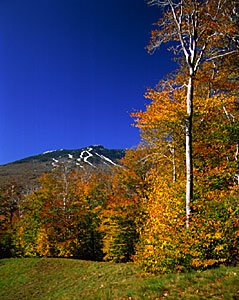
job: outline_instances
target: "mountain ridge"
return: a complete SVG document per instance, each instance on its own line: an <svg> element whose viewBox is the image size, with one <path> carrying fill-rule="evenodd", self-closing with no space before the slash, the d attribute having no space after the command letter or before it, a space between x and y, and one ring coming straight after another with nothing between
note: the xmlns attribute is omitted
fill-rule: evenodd
<svg viewBox="0 0 239 300"><path fill-rule="evenodd" d="M71 170L78 168L83 169L96 168L100 166L107 167L118 165L119 161L125 155L125 149L108 149L101 145L93 145L77 149L65 149L49 150L39 154L34 155L2 165L0 165L0 188L11 184L23 186L29 185L31 186L43 173L47 173L65 164Z"/></svg>
<svg viewBox="0 0 239 300"><path fill-rule="evenodd" d="M112 153L115 152L125 152L125 149L110 149L106 148L102 145L92 145L84 147L75 149L67 149L61 148L63 149L48 150L41 153L32 155L19 159L18 159L15 161L10 162L3 164L0 165L0 167L3 166L7 166L5 165L20 163L28 161L33 159L37 159L41 157L44 158L48 157L52 157L53 158L56 154L56 157L60 155L61 154L65 155L65 154L77 153L80 151L84 151L90 148L91 148L94 150L102 151L111 153L110 156L112 156Z"/></svg>

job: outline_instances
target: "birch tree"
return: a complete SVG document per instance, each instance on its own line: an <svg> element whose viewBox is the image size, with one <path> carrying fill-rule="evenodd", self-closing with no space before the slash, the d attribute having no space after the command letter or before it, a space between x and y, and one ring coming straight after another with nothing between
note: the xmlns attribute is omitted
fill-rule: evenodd
<svg viewBox="0 0 239 300"><path fill-rule="evenodd" d="M231 55L238 55L239 50L238 1L223 0L149 0L147 4L159 6L162 10L162 16L156 24L156 29L151 31L151 37L148 51L152 53L159 48L162 43L170 42L170 48L174 53L182 58L180 62L187 66L187 75L185 76L186 100L185 138L186 180L186 227L189 227L191 211L191 203L193 199L193 158L192 147L193 137L194 95L195 80L198 70L203 63L207 61L212 61L216 62L223 57Z"/></svg>

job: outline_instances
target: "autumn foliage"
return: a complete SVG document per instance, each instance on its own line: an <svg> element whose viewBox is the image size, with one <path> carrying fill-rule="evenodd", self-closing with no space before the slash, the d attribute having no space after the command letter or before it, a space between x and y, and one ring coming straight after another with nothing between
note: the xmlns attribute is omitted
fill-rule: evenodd
<svg viewBox="0 0 239 300"><path fill-rule="evenodd" d="M238 71L239 63L236 46L227 56L219 55L217 59L202 59L198 68L193 77L192 153L193 167L193 197L190 203L190 218L185 218L185 183L187 179L185 157L185 130L188 120L185 83L188 77L187 64L180 59L178 70L152 88L148 88L145 95L149 103L144 110L132 114L136 126L140 129L142 141L137 149L127 150L124 158L110 170L104 168L81 170L69 170L64 166L40 178L40 187L26 195L19 196L15 190L10 188L1 194L0 222L1 228L0 250L6 255L63 257L120 262L134 261L140 264L144 272L165 273L196 269L200 270L221 265L234 265L238 263L239 236L238 218L239 180L239 91ZM223 33L206 42L202 36L198 47L202 52L205 42L208 52L208 57L218 53L236 41L230 39L236 31L236 15L229 18L224 14L223 30L230 30L225 41L222 37ZM172 41L175 25L169 22L167 27L153 31L150 46L152 48L156 47L160 32L163 42ZM203 20L210 23L210 16L202 13L207 10L213 15L217 8L212 0L206 9L202 1L185 1L186 16L190 11L189 3L196 3ZM212 19L211 28L207 28L207 34L213 34L212 29L220 30L216 19ZM185 16L182 23L183 33L193 28L187 28L188 21ZM231 2L225 1L225 11L231 11ZM174 1L153 1L148 2L170 4ZM166 11L163 19L170 13ZM200 23L199 30L205 26Z"/></svg>

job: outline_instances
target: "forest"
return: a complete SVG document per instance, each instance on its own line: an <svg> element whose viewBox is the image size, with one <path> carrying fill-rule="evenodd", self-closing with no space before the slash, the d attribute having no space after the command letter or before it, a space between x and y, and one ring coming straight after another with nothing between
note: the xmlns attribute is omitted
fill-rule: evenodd
<svg viewBox="0 0 239 300"><path fill-rule="evenodd" d="M239 56L239 9L237 1L205 0L149 0L147 4L159 7L162 15L153 27L149 44L146 49L151 53L158 51L162 43L167 43L170 51L174 53L178 68L153 87L149 87L145 93L147 104L145 110L132 113L135 127L140 128L141 142L137 148L127 150L123 159L116 165L110 168L66 169L63 165L39 178L39 187L25 193L19 193L10 189L2 190L0 196L0 257L68 257L86 260L121 262L132 261L140 265L143 271L155 274L196 270L202 270L223 265L238 265L239 233L238 223L239 217L239 82L238 78Z"/></svg>

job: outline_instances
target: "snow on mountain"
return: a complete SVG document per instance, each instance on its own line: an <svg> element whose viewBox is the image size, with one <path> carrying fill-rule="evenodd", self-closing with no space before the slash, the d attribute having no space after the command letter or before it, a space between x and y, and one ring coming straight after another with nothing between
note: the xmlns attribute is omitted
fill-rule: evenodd
<svg viewBox="0 0 239 300"><path fill-rule="evenodd" d="M83 150L80 155L80 157L84 162L89 164L90 165L94 167L94 165L90 162L87 160L91 157L93 157L93 155L90 151L94 150L91 148L87 148L87 150ZM86 157L85 155L86 153Z"/></svg>
<svg viewBox="0 0 239 300"><path fill-rule="evenodd" d="M65 149L57 149L53 150L48 150L42 153L42 155L52 153L58 151L62 151Z"/></svg>
<svg viewBox="0 0 239 300"><path fill-rule="evenodd" d="M94 168L98 165L114 166L118 165L116 160L122 158L124 154L124 150L116 149L112 149L112 150L105 148L101 145L94 145L83 148L74 150L67 150L63 149L57 150L50 150L46 151L41 154L23 159L21 162L34 161L39 161L44 162L49 165L54 169L62 165L67 163L67 166L71 168L78 167L83 168L86 166L90 166Z"/></svg>
<svg viewBox="0 0 239 300"><path fill-rule="evenodd" d="M12 184L27 188L28 187L37 184L39 178L42 174L47 173L62 166L66 166L68 170L78 169L87 170L97 168L100 166L104 166L104 168L113 167L119 165L119 160L125 155L125 150L121 149L107 149L100 145L93 145L88 147L71 150L62 149L56 150L49 150L37 155L32 156L4 165L0 165L0 188Z"/></svg>
<svg viewBox="0 0 239 300"><path fill-rule="evenodd" d="M51 153L57 150L49 150L42 153L43 154Z"/></svg>
<svg viewBox="0 0 239 300"><path fill-rule="evenodd" d="M95 153L96 155L105 160L111 164L117 166L117 164L112 161L112 160L108 158L103 155L99 155L98 153Z"/></svg>

